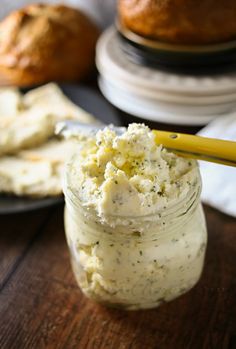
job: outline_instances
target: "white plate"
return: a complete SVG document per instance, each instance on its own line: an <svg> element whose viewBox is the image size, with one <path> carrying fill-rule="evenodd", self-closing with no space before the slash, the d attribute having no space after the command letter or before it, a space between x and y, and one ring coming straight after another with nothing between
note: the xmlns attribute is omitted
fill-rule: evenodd
<svg viewBox="0 0 236 349"><path fill-rule="evenodd" d="M186 95L182 94L178 94L170 92L166 92L149 88L141 88L138 84L133 84L123 79L118 75L113 74L104 66L102 62L97 57L97 66L98 70L104 79L108 80L111 83L118 86L124 90L135 94L143 98L147 98L154 99L161 102L166 102L189 105L208 105L215 104L213 105L232 103L236 102L236 92L228 94L214 96L206 95L202 96L198 94L195 96Z"/></svg>
<svg viewBox="0 0 236 349"><path fill-rule="evenodd" d="M145 119L169 124L184 125L192 125L190 126L198 125L200 126L205 125L212 120L216 118L216 115L198 115L192 116L180 114L164 112L155 106L148 106L144 103L142 99L132 96L126 93L121 93L117 89L113 89L113 87L100 77L98 81L99 86L104 96L114 105L118 108L132 115Z"/></svg>
<svg viewBox="0 0 236 349"><path fill-rule="evenodd" d="M111 75L113 74L134 85L138 85L143 88L145 88L180 94L191 95L213 95L235 93L236 91L236 73L218 75L208 76L194 76L173 74L138 65L130 61L126 56L122 50L116 30L112 27L104 32L98 41L97 48L97 63L101 66L100 62L109 69Z"/></svg>
<svg viewBox="0 0 236 349"><path fill-rule="evenodd" d="M215 116L230 112L236 109L236 102L218 105L184 105L174 103L166 102L162 102L152 99L144 97L140 98L140 96L127 90L124 90L119 86L111 82L103 77L103 82L107 87L111 91L115 94L117 94L123 98L137 105L141 104L143 108L150 109L158 110L160 113L164 113L197 117L209 115L213 115Z"/></svg>

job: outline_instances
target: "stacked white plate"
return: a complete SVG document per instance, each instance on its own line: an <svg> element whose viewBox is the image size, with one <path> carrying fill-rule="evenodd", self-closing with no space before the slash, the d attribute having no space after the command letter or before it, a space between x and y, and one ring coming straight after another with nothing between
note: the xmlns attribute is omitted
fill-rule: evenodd
<svg viewBox="0 0 236 349"><path fill-rule="evenodd" d="M102 92L109 101L118 108L126 112L135 116L159 122L183 125L204 125L216 117L231 113L236 110L236 72L218 75L200 76L181 75L170 73L136 64L130 60L122 50L120 39L118 34L114 28L109 28L102 35L98 41L96 55L96 61L97 67L100 73L99 80L99 85Z"/></svg>

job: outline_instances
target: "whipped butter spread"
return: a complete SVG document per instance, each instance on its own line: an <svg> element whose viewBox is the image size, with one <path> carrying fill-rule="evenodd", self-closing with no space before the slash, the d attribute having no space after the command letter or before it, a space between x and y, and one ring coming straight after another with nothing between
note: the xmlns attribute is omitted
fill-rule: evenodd
<svg viewBox="0 0 236 349"><path fill-rule="evenodd" d="M187 159L181 158L155 143L155 136L144 124L131 124L123 135L119 136L108 127L100 131L93 137L79 137L78 149L67 166L64 187L66 202L65 224L68 242L72 255L72 264L78 282L84 293L97 301L130 309L149 308L171 299L185 292L195 284L200 276L202 268L206 243L206 231L204 218L199 198L201 184L197 162Z"/></svg>
<svg viewBox="0 0 236 349"><path fill-rule="evenodd" d="M77 193L82 205L95 209L101 220L110 220L110 216L114 217L114 221L110 223L115 224L116 216L141 216L153 214L167 205L172 204L182 196L183 198L195 183L198 173L198 169L195 162L181 158L163 148L155 144L155 136L147 127L141 124L131 124L122 136L116 136L115 132L108 128L98 132L95 138L89 138L84 142L81 143L81 149L75 161L70 165L71 177L71 185Z"/></svg>

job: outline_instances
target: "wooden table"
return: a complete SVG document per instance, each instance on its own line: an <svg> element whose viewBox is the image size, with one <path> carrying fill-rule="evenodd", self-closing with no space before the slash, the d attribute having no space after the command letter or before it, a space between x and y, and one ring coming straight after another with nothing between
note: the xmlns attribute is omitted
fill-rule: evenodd
<svg viewBox="0 0 236 349"><path fill-rule="evenodd" d="M84 297L77 286L70 267L69 254L65 241L63 223L63 204L55 207L27 213L0 217L0 349L39 349L44 348L55 349L59 348L71 349L187 349L221 348L236 349L236 219L224 215L209 207L205 207L209 237L204 271L200 281L191 291L170 303L153 310L134 312L128 312L105 308L95 304Z"/></svg>

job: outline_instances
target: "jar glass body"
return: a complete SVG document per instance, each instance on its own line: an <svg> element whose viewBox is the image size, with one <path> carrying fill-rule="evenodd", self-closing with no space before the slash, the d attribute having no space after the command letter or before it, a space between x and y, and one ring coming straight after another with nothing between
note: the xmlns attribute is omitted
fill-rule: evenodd
<svg viewBox="0 0 236 349"><path fill-rule="evenodd" d="M91 212L81 205L75 195L65 191L66 202L65 215L65 228L68 245L71 253L71 262L76 279L82 291L90 298L96 301L108 305L128 309L143 309L156 307L163 302L169 301L188 291L196 284L200 277L203 268L207 237L205 220L201 204L199 200L201 187L200 178L197 186L184 201L151 216L135 217L116 217L116 224L112 225L101 221L95 212Z"/></svg>

